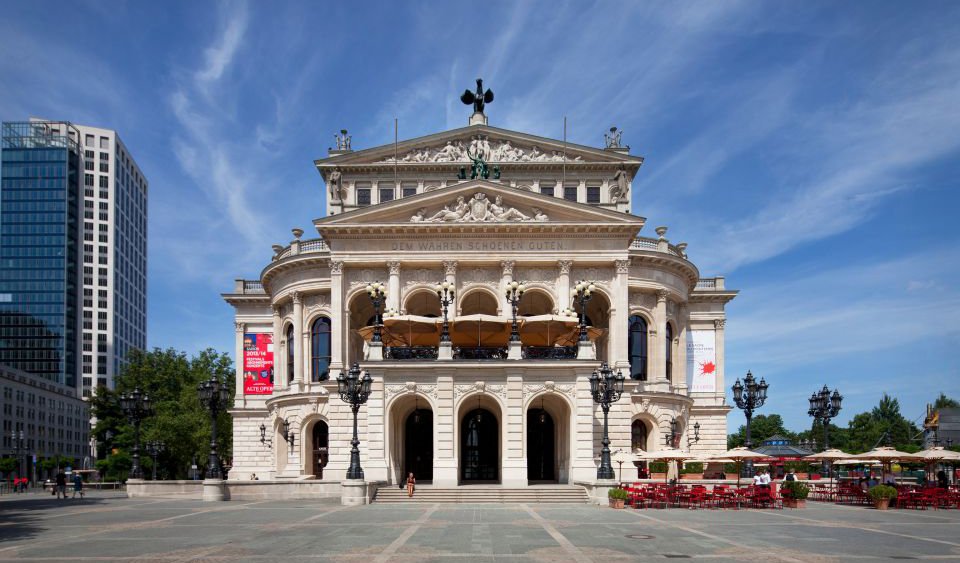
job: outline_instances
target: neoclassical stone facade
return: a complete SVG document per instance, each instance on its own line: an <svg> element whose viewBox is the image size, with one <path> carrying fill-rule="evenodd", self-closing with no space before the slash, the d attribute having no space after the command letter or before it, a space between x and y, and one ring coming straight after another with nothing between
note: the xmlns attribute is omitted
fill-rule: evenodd
<svg viewBox="0 0 960 563"><path fill-rule="evenodd" d="M337 393L336 377L355 362L373 376L373 394L360 411L361 460L367 480L395 483L409 470L440 487L485 481L520 487L532 482L570 483L595 480L601 444L602 412L591 400L588 377L604 362L628 376L623 397L610 409L611 450L666 448L672 421L679 430L674 445L706 454L725 450L728 406L724 402L724 307L737 293L725 288L723 278L703 278L686 256L686 245L670 243L662 226L655 237L639 237L646 219L631 214L632 180L643 162L621 147L591 148L491 127L475 116L469 127L357 152L347 144L315 163L328 187L326 216L313 222L319 237L305 238L298 228L288 246L278 245L258 280L237 280L234 290L223 296L236 310L237 397L234 406L234 452L232 478L343 480L349 461L352 415ZM506 345L478 322L476 342L470 340L470 319L498 317L509 323L512 307L504 295L509 284L519 280L527 288L517 307L520 320L560 315L572 306L571 289L581 279L597 287L586 307L593 341L585 346L554 339L555 334L523 333L520 343ZM384 309L395 315L419 319L379 345L368 340L375 315L366 286L379 281L387 288ZM445 280L456 292L447 316L459 334L449 346L430 342L431 334L413 334L443 314L435 287ZM242 359L257 349L257 341L272 341L273 366ZM485 155L490 176L465 180L476 154ZM271 376L274 388L247 394L242 389ZM284 422L295 439L284 440Z"/></svg>

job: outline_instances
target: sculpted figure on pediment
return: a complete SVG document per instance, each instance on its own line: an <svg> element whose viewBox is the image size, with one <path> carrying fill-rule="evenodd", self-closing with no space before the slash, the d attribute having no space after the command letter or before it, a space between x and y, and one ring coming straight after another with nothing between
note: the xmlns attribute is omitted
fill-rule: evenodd
<svg viewBox="0 0 960 563"><path fill-rule="evenodd" d="M501 196L497 195L492 203L484 193L478 192L472 198L469 203L465 202L463 196L459 196L453 209L448 205L444 206L441 210L428 217L426 209L422 208L410 218L410 222L512 222L547 221L548 217L539 208L534 208L534 213L532 217L512 207L505 206Z"/></svg>
<svg viewBox="0 0 960 563"><path fill-rule="evenodd" d="M554 150L547 154L536 145L526 148L515 146L510 140L496 141L491 142L486 136L479 136L470 140L469 144L465 145L462 141L447 141L443 146L427 147L420 147L398 156L396 160L403 163L436 163L469 162L469 153L486 155L487 162L548 162L579 161L583 160L581 156L565 157L561 151ZM393 163L396 159L391 155L380 162L384 163Z"/></svg>

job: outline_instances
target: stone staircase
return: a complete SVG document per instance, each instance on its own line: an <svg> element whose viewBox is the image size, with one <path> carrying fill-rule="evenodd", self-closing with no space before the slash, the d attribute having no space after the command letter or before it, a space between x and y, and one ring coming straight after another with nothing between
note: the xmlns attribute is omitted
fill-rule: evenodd
<svg viewBox="0 0 960 563"><path fill-rule="evenodd" d="M496 485L473 485L441 488L428 485L418 485L413 498L408 498L406 490L402 490L395 486L378 488L374 503L527 503L531 504L546 503L566 503L587 504L589 500L586 490L582 487L573 485L533 485L525 487L509 488Z"/></svg>

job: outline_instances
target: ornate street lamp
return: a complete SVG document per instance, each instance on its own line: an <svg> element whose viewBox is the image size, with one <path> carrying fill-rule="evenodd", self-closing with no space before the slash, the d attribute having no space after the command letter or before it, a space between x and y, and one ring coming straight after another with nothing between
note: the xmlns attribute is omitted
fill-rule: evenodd
<svg viewBox="0 0 960 563"><path fill-rule="evenodd" d="M822 421L824 432L824 450L829 449L829 429L830 419L836 417L840 411L843 397L836 388L832 393L825 384L819 392L814 392L809 399L810 407L808 411L808 415L814 418L815 421ZM826 475L829 469L828 463L824 460L822 474Z"/></svg>
<svg viewBox="0 0 960 563"><path fill-rule="evenodd" d="M665 445L673 448L677 447L678 435L678 423L675 417L670 422L670 433L664 436L665 440Z"/></svg>
<svg viewBox="0 0 960 563"><path fill-rule="evenodd" d="M371 300L375 311L374 324L374 330L372 338L372 342L381 342L381 330L382 326L381 307L387 294L387 290L383 284L378 281L366 286L366 290Z"/></svg>
<svg viewBox="0 0 960 563"><path fill-rule="evenodd" d="M364 474L360 464L358 429L357 417L360 406L366 403L370 395L372 379L368 371L361 377L361 371L358 364L354 362L347 375L342 372L337 379L338 383L338 389L341 400L351 405L353 416L353 433L350 463L347 473L346 479L364 479Z"/></svg>
<svg viewBox="0 0 960 563"><path fill-rule="evenodd" d="M436 285L436 291L442 307L443 321L440 342L450 342L448 319L448 308L455 298L455 293L452 284L446 280Z"/></svg>
<svg viewBox="0 0 960 563"><path fill-rule="evenodd" d="M148 452L152 459L152 478L155 482L157 479L157 461L159 454L165 451L166 447L165 443L162 441L156 440L158 441L149 441L146 445L147 452Z"/></svg>
<svg viewBox="0 0 960 563"><path fill-rule="evenodd" d="M202 382L198 385L198 394L202 405L211 412L211 437L207 476L208 479L221 479L220 461L218 455L217 426L217 415L226 408L229 398L229 389L214 374L208 381Z"/></svg>
<svg viewBox="0 0 960 563"><path fill-rule="evenodd" d="M732 388L736 406L744 411L746 418L746 439L745 446L749 449L752 445L751 441L750 426L754 410L759 408L765 403L767 396L768 385L762 377L758 383L749 370L742 385L738 378ZM746 468L747 476L753 476L753 465L751 461L747 459Z"/></svg>
<svg viewBox="0 0 960 563"><path fill-rule="evenodd" d="M571 292L576 301L580 305L579 318L579 342L588 342L586 317L586 303L591 299L593 291L597 288L593 282L581 280L577 282Z"/></svg>
<svg viewBox="0 0 960 563"><path fill-rule="evenodd" d="M267 428L265 424L262 422L259 428L260 430L260 440L261 444L265 445L270 448L272 448L273 442L271 438L267 438L266 434Z"/></svg>
<svg viewBox="0 0 960 563"><path fill-rule="evenodd" d="M692 427L693 431L693 435L691 437L688 433L688 448L694 444L699 442L700 436L699 434L700 426L699 422L695 422L695 423Z"/></svg>
<svg viewBox="0 0 960 563"><path fill-rule="evenodd" d="M284 419L282 424L283 428L283 435L284 439L289 445L291 451L293 450L295 443L295 437L294 433L290 429L290 424L288 419Z"/></svg>
<svg viewBox="0 0 960 563"><path fill-rule="evenodd" d="M510 342L520 342L520 336L518 331L517 316L519 302L526 288L523 282L512 281L507 287L506 292L506 297L512 308L512 322L510 338Z"/></svg>
<svg viewBox="0 0 960 563"><path fill-rule="evenodd" d="M121 408L128 419L134 427L134 443L132 457L132 464L129 474L129 479L142 479L142 471L140 465L140 426L142 421L153 413L152 403L148 395L142 392L138 386L130 394L121 394L120 399Z"/></svg>
<svg viewBox="0 0 960 563"><path fill-rule="evenodd" d="M598 370L593 372L589 379L591 392L594 402L601 405L604 415L602 444L600 465L597 472L597 479L614 479L615 475L611 463L608 430L608 416L610 405L619 400L623 391L624 377L619 369L615 374L605 361Z"/></svg>

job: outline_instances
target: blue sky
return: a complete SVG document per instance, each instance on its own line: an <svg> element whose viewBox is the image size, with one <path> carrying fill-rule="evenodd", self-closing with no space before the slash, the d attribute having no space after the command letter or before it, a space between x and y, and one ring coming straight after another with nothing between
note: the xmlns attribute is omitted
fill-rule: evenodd
<svg viewBox="0 0 960 563"><path fill-rule="evenodd" d="M290 241L290 227L306 227L323 212L325 191L311 161L326 154L336 130L348 128L358 149L392 142L394 116L402 139L465 125L469 112L457 98L480 75L498 98L487 110L492 125L560 139L566 114L570 141L599 146L609 125L622 127L625 142L647 159L635 182L634 211L653 225L669 225L671 241L689 241L689 253L704 275L723 274L742 293L727 309L727 378L752 370L771 384L769 403L760 413L781 413L794 430L808 426L806 397L826 382L847 396L839 422L876 404L883 391L897 396L911 419L941 390L959 398L960 238L953 227L960 210L960 4L953 2L487 2L482 5L447 2L78 2L8 2L0 26L0 120L40 116L117 129L150 180L149 261L149 345L195 351L206 347L233 350L231 310L219 297L237 277L256 278L275 244ZM731 431L743 420L733 412Z"/></svg>

